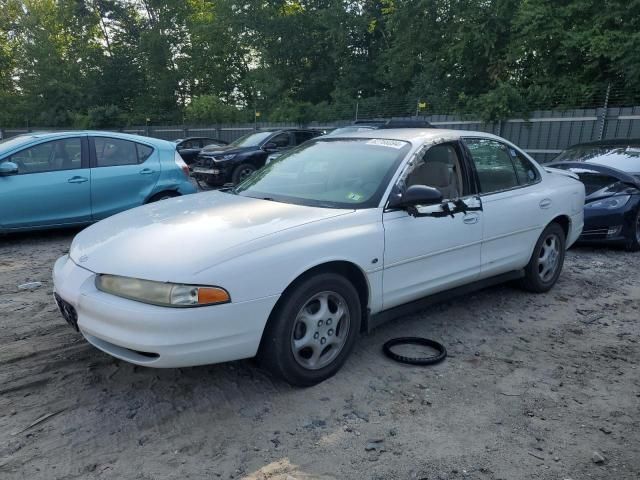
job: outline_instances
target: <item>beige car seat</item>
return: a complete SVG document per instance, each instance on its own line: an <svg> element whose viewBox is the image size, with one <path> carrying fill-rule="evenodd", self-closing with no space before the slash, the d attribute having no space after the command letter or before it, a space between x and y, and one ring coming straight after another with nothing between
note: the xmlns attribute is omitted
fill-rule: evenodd
<svg viewBox="0 0 640 480"><path fill-rule="evenodd" d="M442 192L444 199L454 199L459 197L459 190L457 186L457 176L454 170L456 164L450 160L450 153L451 147L447 145L441 145L430 148L427 152L423 160L409 175L407 179L407 186L416 185L425 185L437 188Z"/></svg>

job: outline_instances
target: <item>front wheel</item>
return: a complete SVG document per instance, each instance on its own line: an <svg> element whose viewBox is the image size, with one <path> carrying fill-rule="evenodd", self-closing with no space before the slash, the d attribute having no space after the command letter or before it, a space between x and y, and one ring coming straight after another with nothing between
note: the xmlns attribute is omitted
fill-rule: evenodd
<svg viewBox="0 0 640 480"><path fill-rule="evenodd" d="M240 183L253 174L256 170L255 166L248 164L244 163L236 167L233 172L232 177L232 181L235 186Z"/></svg>
<svg viewBox="0 0 640 480"><path fill-rule="evenodd" d="M361 309L358 293L352 284L342 276L331 273L323 273L305 279L284 296L270 319L264 334L258 359L273 372L295 386L312 386L334 375L341 367L352 350L360 329L361 317Z"/></svg>
<svg viewBox="0 0 640 480"><path fill-rule="evenodd" d="M566 238L563 228L558 223L552 223L543 231L536 244L533 253L529 262L525 268L525 276L520 283L521 287L529 291L537 293L547 292L554 286L558 279L564 263Z"/></svg>
<svg viewBox="0 0 640 480"><path fill-rule="evenodd" d="M636 213L633 223L632 227L630 230L626 245L626 249L629 251L640 251L640 206Z"/></svg>

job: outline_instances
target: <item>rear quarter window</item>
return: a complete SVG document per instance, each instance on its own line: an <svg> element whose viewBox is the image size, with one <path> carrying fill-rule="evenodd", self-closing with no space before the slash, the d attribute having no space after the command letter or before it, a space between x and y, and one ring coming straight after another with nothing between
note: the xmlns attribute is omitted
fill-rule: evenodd
<svg viewBox="0 0 640 480"><path fill-rule="evenodd" d="M528 185L536 183L540 180L540 173L533 163L516 150L510 147L509 149L520 185Z"/></svg>
<svg viewBox="0 0 640 480"><path fill-rule="evenodd" d="M136 144L137 153L138 159L138 163L142 163L148 159L153 153L154 149L153 148L146 145L140 144Z"/></svg>

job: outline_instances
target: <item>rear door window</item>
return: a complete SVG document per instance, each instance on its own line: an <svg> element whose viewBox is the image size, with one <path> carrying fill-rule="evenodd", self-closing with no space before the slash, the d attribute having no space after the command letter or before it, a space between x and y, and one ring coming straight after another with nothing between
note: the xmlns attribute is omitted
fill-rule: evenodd
<svg viewBox="0 0 640 480"><path fill-rule="evenodd" d="M302 143L315 137L317 135L313 132L297 131L298 132L294 132L295 139L296 141L296 145L300 145Z"/></svg>
<svg viewBox="0 0 640 480"><path fill-rule="evenodd" d="M99 167L135 165L139 162L138 153L135 142L120 139L105 137L94 137L95 150L96 154L96 166Z"/></svg>
<svg viewBox="0 0 640 480"><path fill-rule="evenodd" d="M479 138L468 138L464 140L470 152L475 165L480 185L481 193L486 194L512 189L519 186L518 177L510 154L506 145L494 140Z"/></svg>
<svg viewBox="0 0 640 480"><path fill-rule="evenodd" d="M280 149L287 148L291 146L291 135L287 132L275 136L271 139L270 139L268 143L272 143L276 145L276 148Z"/></svg>
<svg viewBox="0 0 640 480"><path fill-rule="evenodd" d="M182 149L187 149L200 148L201 146L201 140L199 139L192 139L182 142L182 143L180 147Z"/></svg>

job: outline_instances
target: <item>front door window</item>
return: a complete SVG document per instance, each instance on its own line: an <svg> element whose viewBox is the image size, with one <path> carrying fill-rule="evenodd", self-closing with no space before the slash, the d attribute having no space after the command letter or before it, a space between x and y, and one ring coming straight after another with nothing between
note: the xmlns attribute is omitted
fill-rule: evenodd
<svg viewBox="0 0 640 480"><path fill-rule="evenodd" d="M18 165L18 174L25 174L77 169L81 168L81 138L68 138L60 140L47 142L30 147L12 155L8 160Z"/></svg>

